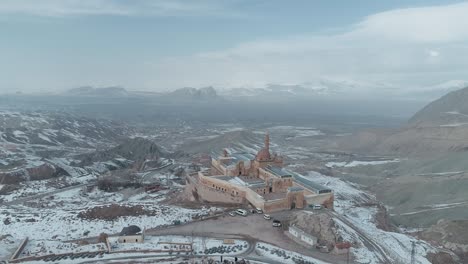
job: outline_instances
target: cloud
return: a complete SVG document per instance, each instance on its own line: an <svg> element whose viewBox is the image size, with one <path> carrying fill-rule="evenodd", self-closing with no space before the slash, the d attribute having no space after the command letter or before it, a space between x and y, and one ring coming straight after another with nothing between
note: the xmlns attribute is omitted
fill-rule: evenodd
<svg viewBox="0 0 468 264"><path fill-rule="evenodd" d="M468 8L468 2L452 5L402 9L388 11L371 15L335 34L306 34L275 39L258 40L239 44L228 49L199 53L191 56L167 58L154 66L154 70L161 74L153 81L172 87L183 85L201 85L240 86L272 82L295 83L304 82L323 76L339 76L372 80L383 82L389 81L402 82L437 82L444 81L448 78L468 78L465 73L468 69L468 62L464 55L468 53ZM185 78L175 78L176 74ZM444 57L438 56L443 53Z"/></svg>
<svg viewBox="0 0 468 264"><path fill-rule="evenodd" d="M406 42L437 42L441 43L448 42L463 41L468 38L468 18L466 15L468 11L468 2L443 6L435 6L415 8L400 9L384 12L369 16L357 25L356 29L350 33L365 36L373 36L381 38L385 40Z"/></svg>
<svg viewBox="0 0 468 264"><path fill-rule="evenodd" d="M399 82L403 84L411 82L441 82L450 79L468 79L468 61L465 56L468 52L468 10L468 2L450 5L400 9L372 14L351 25L340 29L338 33L320 34L307 33L270 39L261 39L235 44L230 48L198 53L186 56L176 56L159 59L145 64L133 72L147 89L156 88L177 88L183 86L260 86L267 83L299 83L326 76L385 82ZM190 1L186 0L43 0L0 0L0 14L56 17L104 15L123 16L159 16L242 17L237 11L236 5L240 0L225 1L211 0ZM106 80L112 80L133 86L125 81L130 78L111 71L109 66L109 75ZM94 71L99 73L95 80L103 80L102 72ZM134 83L139 87L142 83Z"/></svg>
<svg viewBox="0 0 468 264"><path fill-rule="evenodd" d="M144 15L149 16L236 16L241 14L236 14L233 10L228 7L230 2L210 0L193 1L175 0L135 0L131 1L117 0L19 0L2 0L0 3L0 14L17 14L48 17L82 16L99 15L130 16Z"/></svg>
<svg viewBox="0 0 468 264"><path fill-rule="evenodd" d="M440 54L438 51L434 50L428 50L426 51L429 57L438 57Z"/></svg>

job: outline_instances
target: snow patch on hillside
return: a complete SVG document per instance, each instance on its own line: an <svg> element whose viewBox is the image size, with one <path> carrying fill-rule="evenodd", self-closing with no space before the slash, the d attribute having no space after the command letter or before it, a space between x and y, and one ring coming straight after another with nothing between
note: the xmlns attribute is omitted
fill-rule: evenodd
<svg viewBox="0 0 468 264"><path fill-rule="evenodd" d="M333 190L335 194L335 211L337 215L335 221L338 225L340 234L346 239L356 242L360 246L352 248L352 252L358 263L380 263L381 255L367 247L364 241L359 233L357 233L356 228L375 244L379 247L384 250L386 256L392 260L392 263L410 263L411 257L412 244L414 243L416 255L416 263L427 264L431 263L425 257L427 253L436 251L433 247L427 243L405 234L384 231L376 227L375 217L378 211L376 206L378 202L375 197L360 190L360 186L337 178L326 176L316 172L310 172L305 177ZM349 226L338 218L345 219L354 226Z"/></svg>
<svg viewBox="0 0 468 264"><path fill-rule="evenodd" d="M305 261L302 263L321 264L329 264L329 263L307 256L294 252L290 251L274 246L270 244L260 242L256 244L255 252L260 255L278 262L288 264L294 264L299 263L293 260L300 260Z"/></svg>
<svg viewBox="0 0 468 264"><path fill-rule="evenodd" d="M338 167L351 167L364 166L368 166L381 165L389 163L395 163L400 162L400 159L395 159L391 160L387 160L369 161L360 161L340 162L329 162L324 165L329 168Z"/></svg>

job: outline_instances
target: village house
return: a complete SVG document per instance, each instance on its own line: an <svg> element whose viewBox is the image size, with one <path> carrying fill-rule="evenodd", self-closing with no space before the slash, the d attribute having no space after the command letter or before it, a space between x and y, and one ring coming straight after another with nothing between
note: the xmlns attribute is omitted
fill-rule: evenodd
<svg viewBox="0 0 468 264"><path fill-rule="evenodd" d="M291 235L293 239L300 243L304 243L311 247L315 246L317 243L317 238L307 233L296 226L295 225L291 225L288 229L289 234Z"/></svg>
<svg viewBox="0 0 468 264"><path fill-rule="evenodd" d="M118 240L119 243L143 243L144 241L144 230L142 231L138 226L132 225L127 227L123 228L119 235Z"/></svg>

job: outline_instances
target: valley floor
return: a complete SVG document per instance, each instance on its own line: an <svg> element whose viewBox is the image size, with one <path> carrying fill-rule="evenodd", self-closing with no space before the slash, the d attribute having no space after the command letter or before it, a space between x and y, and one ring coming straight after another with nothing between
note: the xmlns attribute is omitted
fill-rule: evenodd
<svg viewBox="0 0 468 264"><path fill-rule="evenodd" d="M204 205L187 208L177 203L166 201L168 197L178 196L182 186L176 179L173 169L178 167L189 168L190 164L204 159L198 152L225 147L235 148L250 151L260 148L262 144L260 132L265 128L255 129L251 132L239 131L237 125L210 129L211 135L204 129L187 137L189 129L178 135L171 135L165 147L172 148L185 147L189 155L171 160L170 168L161 165L160 170L138 174L145 181L161 182L169 189L150 193L141 188L121 188L117 191L105 192L96 187L96 181L101 175L95 171L85 174L86 170L58 181L54 179L22 182L16 190L1 196L0 211L0 259L8 259L23 239L28 237L30 241L19 257L40 256L51 254L63 254L105 250L106 245L96 242L101 233L116 235L125 227L134 225L146 230L148 244L125 246L121 250L161 250L161 241L180 242L195 242L194 254L205 255L204 249L225 246L220 240L233 239L239 247L231 254L262 263L297 263L301 260L307 263L346 263L348 256L322 253L317 249L308 249L290 239L282 229L275 228L260 215L254 214L244 217L228 215L225 207ZM414 263L430 263L427 256L438 250L425 242L406 234L382 230L382 205L379 200L361 185L349 181L325 175L345 169L368 167L391 166L402 161L396 157L370 157L359 159L345 154L320 151L319 145L327 133L312 127L274 126L268 128L273 138L273 149L285 155L288 168L301 173L307 178L332 189L335 194L335 210L303 211L307 214L326 213L335 223L334 229L343 240L351 243L351 257L355 263L410 263L412 254L416 255ZM110 262L114 259L124 259L175 257L162 254L156 256L136 252L108 254L94 257ZM437 204L425 209L433 211L464 206L464 202L447 204ZM288 219L291 211L271 215L271 217ZM76 171L69 160L54 159L64 162L64 166ZM407 215L420 213L416 211L409 211ZM75 263L85 263L82 258ZM228 141L226 135L231 137Z"/></svg>

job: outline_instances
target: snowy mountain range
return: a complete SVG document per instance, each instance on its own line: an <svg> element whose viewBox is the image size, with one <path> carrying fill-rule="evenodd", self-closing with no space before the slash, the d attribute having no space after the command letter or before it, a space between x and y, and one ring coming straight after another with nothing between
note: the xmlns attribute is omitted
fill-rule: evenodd
<svg viewBox="0 0 468 264"><path fill-rule="evenodd" d="M216 99L219 97L216 90L212 87L210 86L208 87L198 88L186 87L174 90L174 91L166 93L162 95L165 98L173 99L190 100L199 100Z"/></svg>
<svg viewBox="0 0 468 264"><path fill-rule="evenodd" d="M416 87L410 86L404 86L390 83L378 82L359 81L348 79L337 79L324 78L297 84L268 84L262 87L219 88L219 95L228 98L257 97L268 99L275 99L314 97L320 97L325 96L329 98L334 97L336 98L381 97L389 96L393 98L410 99L433 100L438 98L448 92L468 87L468 81L460 80L452 80L445 82L427 86L420 86Z"/></svg>
<svg viewBox="0 0 468 264"><path fill-rule="evenodd" d="M97 88L90 86L82 86L84 87L79 87L70 89L65 92L64 95L83 96L98 96L117 97L128 96L129 92L125 89L121 87L101 87Z"/></svg>
<svg viewBox="0 0 468 264"><path fill-rule="evenodd" d="M464 80L451 80L431 85L418 85L420 86L395 84L386 82L362 81L350 79L330 78L319 78L311 81L299 83L272 83L264 85L247 85L238 87L220 86L215 87L211 86L199 88L186 87L164 92L143 92L127 90L121 87L109 87L97 88L89 86L80 87L71 89L61 94L67 96L120 98L133 97L158 98L165 100L178 101L197 100L233 99L235 100L251 98L270 100L274 100L315 97L343 98L382 97L388 96L394 98L424 100L434 100L449 92L468 87L468 81Z"/></svg>

